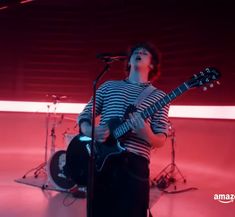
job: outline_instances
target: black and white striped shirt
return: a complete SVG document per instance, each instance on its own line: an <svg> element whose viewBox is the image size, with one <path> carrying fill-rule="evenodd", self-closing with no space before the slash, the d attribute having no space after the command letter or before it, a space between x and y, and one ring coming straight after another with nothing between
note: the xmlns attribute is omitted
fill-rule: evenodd
<svg viewBox="0 0 235 217"><path fill-rule="evenodd" d="M96 116L100 115L100 125L104 124L112 118L115 117L123 117L128 106L133 103L136 99L146 87L146 86L151 84L142 84L132 83L127 80L121 80L119 81L108 81L104 83L98 88L96 98ZM137 134L130 132L120 140L128 151L144 157L149 160L150 154L151 144L141 138ZM153 133L163 133L167 135L168 127L168 116L169 104L163 108L155 113L152 117L148 118L148 122L150 125ZM137 113L142 111L166 95L164 92L156 88L141 104L138 108ZM79 116L78 120L80 124L85 118L91 120L92 114L92 103L93 99L92 97L86 106L83 111Z"/></svg>

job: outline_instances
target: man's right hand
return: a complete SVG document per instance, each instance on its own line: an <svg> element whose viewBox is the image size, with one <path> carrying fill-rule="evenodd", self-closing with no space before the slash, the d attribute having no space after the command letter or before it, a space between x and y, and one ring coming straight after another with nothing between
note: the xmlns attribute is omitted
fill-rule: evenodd
<svg viewBox="0 0 235 217"><path fill-rule="evenodd" d="M90 124L90 123L84 121L83 123L82 121L80 128L81 128L81 132L86 136L91 137L91 134L92 128Z"/></svg>
<svg viewBox="0 0 235 217"><path fill-rule="evenodd" d="M99 142L105 142L109 136L110 134L110 133L109 129L107 125L100 125L96 127L95 128L95 140ZM83 122L81 125L81 132L86 136L91 137L92 129L91 125L87 122Z"/></svg>
<svg viewBox="0 0 235 217"><path fill-rule="evenodd" d="M95 137L96 141L101 142L101 143L106 141L110 134L110 131L107 125L99 125L99 126L95 128Z"/></svg>

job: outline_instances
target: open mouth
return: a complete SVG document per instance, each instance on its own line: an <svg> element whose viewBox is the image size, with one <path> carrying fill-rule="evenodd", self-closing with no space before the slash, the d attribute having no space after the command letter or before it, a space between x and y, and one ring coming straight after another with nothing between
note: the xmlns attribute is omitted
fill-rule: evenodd
<svg viewBox="0 0 235 217"><path fill-rule="evenodd" d="M140 55L139 57L138 55L135 60L138 61L142 60L141 59Z"/></svg>

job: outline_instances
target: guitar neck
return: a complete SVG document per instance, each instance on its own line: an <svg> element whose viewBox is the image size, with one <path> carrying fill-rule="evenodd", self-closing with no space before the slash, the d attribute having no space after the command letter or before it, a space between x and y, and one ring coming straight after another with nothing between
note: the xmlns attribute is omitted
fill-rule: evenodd
<svg viewBox="0 0 235 217"><path fill-rule="evenodd" d="M188 90L190 87L186 84L188 83L183 83L183 84L179 86L168 94L161 98L161 99L145 109L145 110L140 113L141 117L145 120L150 117L165 106ZM127 121L125 121L118 127L114 130L113 135L116 139L120 138L122 136L132 129Z"/></svg>

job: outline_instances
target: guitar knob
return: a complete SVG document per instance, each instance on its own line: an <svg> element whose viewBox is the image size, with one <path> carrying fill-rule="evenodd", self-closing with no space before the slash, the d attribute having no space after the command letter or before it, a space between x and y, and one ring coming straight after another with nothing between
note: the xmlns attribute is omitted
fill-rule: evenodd
<svg viewBox="0 0 235 217"><path fill-rule="evenodd" d="M203 88L203 91L207 91L207 87L205 85Z"/></svg>
<svg viewBox="0 0 235 217"><path fill-rule="evenodd" d="M211 87L209 88L213 88L214 86L214 84L212 82L209 86Z"/></svg>
<svg viewBox="0 0 235 217"><path fill-rule="evenodd" d="M216 81L216 84L218 85L222 84L218 81Z"/></svg>

